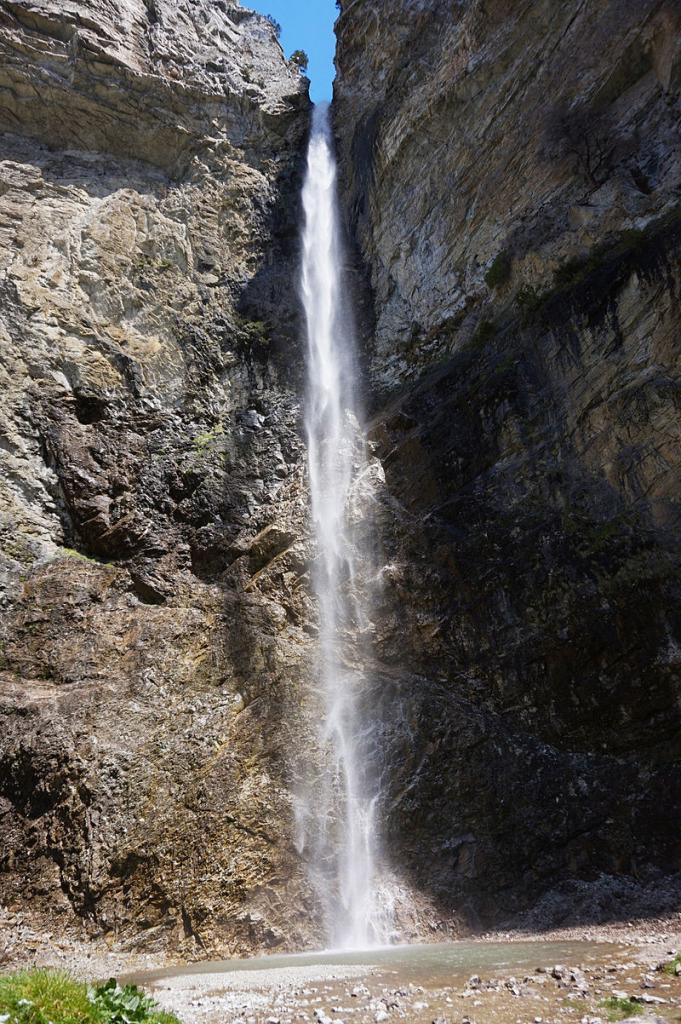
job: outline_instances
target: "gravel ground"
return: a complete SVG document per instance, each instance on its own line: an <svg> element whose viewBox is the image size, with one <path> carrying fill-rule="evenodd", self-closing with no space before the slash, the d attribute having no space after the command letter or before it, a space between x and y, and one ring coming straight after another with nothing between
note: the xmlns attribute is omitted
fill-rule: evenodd
<svg viewBox="0 0 681 1024"><path fill-rule="evenodd" d="M623 1009L635 1009L637 1024L671 1024L681 1018L681 977L656 969L681 949L681 913L657 919L574 927L537 932L513 930L489 933L466 941L469 962L467 970L435 969L427 977L405 964L299 964L231 972L181 973L192 965L175 965L175 977L158 977L158 969L172 967L172 961L159 955L111 951L103 940L88 942L36 930L21 916L0 909L0 963L3 970L32 965L62 967L85 979L135 975L164 1007L176 1013L185 1024L435 1024L607 1024L622 1017ZM506 959L518 956L516 942L541 943L541 954L521 969L505 966L470 969L476 963L475 946L499 943L516 948ZM567 960L559 960L557 944L580 943ZM605 999L632 999L617 1011L603 1005ZM489 960L488 949L479 961Z"/></svg>

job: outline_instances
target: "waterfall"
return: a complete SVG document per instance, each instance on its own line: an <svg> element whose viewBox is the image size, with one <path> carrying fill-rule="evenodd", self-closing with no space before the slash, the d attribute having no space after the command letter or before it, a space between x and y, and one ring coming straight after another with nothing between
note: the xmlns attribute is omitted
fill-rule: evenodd
<svg viewBox="0 0 681 1024"><path fill-rule="evenodd" d="M299 805L300 848L305 851L314 883L325 912L328 943L337 948L363 948L386 940L377 876L378 837L377 826L378 787L370 767L374 731L359 707L367 683L357 665L357 639L366 628L367 611L358 578L358 559L362 556L353 522L361 512L361 479L366 469L365 440L358 425L354 329L344 305L343 252L336 188L336 168L327 105L315 106L303 194L304 221L301 290L306 322L308 382L306 421L312 520L317 551L313 583L319 611L318 677L321 703L318 736L321 764L309 774Z"/></svg>

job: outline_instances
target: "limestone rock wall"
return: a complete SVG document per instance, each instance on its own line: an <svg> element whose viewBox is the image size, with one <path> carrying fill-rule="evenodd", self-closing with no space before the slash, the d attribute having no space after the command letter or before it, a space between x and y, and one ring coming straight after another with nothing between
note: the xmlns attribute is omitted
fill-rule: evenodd
<svg viewBox="0 0 681 1024"><path fill-rule="evenodd" d="M369 284L366 335L373 441L387 478L378 511L383 539L383 591L376 618L379 678L394 742L390 838L398 869L445 910L457 910L478 924L514 917L544 897L538 920L624 915L635 884L679 871L680 852L673 822L681 802L680 431L681 146L681 8L670 0L610 0L606 3L484 0L343 0L337 31L336 123L348 224ZM613 878L606 889L592 886L603 874Z"/></svg>
<svg viewBox="0 0 681 1024"><path fill-rule="evenodd" d="M679 867L681 622L679 384L681 10L675 1L342 0L338 32L336 122L348 229L357 246L372 448L371 491L379 543L368 709L382 712L387 831L403 937L529 914L533 922L631 912L655 912L675 896L667 881ZM0 0L0 904L60 933L82 927L120 948L205 956L319 942L314 905L291 833L295 755L313 750L314 723L301 689L313 670L314 611L309 598L309 551L300 410L302 363L295 288L300 178L309 109L304 79L285 60L270 23L230 0Z"/></svg>
<svg viewBox="0 0 681 1024"><path fill-rule="evenodd" d="M306 81L287 63L269 21L228 0L19 0L0 4L0 629L0 903L46 920L57 935L79 922L127 948L224 953L309 940L304 873L289 834L288 751L296 725L297 695L309 656L306 524L299 408L301 362L295 289L300 165L308 123Z"/></svg>

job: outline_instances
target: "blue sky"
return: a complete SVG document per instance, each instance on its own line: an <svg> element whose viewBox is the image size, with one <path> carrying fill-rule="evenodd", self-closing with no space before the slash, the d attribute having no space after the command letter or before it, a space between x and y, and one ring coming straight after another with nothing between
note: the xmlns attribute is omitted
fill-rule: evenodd
<svg viewBox="0 0 681 1024"><path fill-rule="evenodd" d="M297 49L305 50L310 59L308 75L311 81L311 97L314 102L331 99L334 73L333 60L335 48L335 37L333 33L333 25L338 13L334 0L243 0L243 5L264 14L270 14L282 25L281 43L287 56Z"/></svg>

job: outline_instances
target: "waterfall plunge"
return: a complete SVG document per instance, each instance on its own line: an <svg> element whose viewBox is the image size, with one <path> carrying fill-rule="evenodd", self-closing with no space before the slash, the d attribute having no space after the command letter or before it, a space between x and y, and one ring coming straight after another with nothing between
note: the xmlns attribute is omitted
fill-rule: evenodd
<svg viewBox="0 0 681 1024"><path fill-rule="evenodd" d="M336 190L336 171L327 105L315 106L303 194L304 222L301 286L307 329L308 388L306 422L313 527L318 550L313 581L319 609L318 672L322 705L319 727L319 743L323 762L320 775L309 778L299 801L300 846L308 860L314 884L325 911L328 941L337 948L361 948L385 941L387 925L379 894L376 863L378 852L377 825L378 783L372 780L370 748L375 738L371 722L363 721L360 706L363 678L354 667L353 644L366 625L366 611L357 580L358 551L351 510L361 502L361 477L365 471L364 442L356 418L354 334L350 317L345 315L342 277L343 259Z"/></svg>

